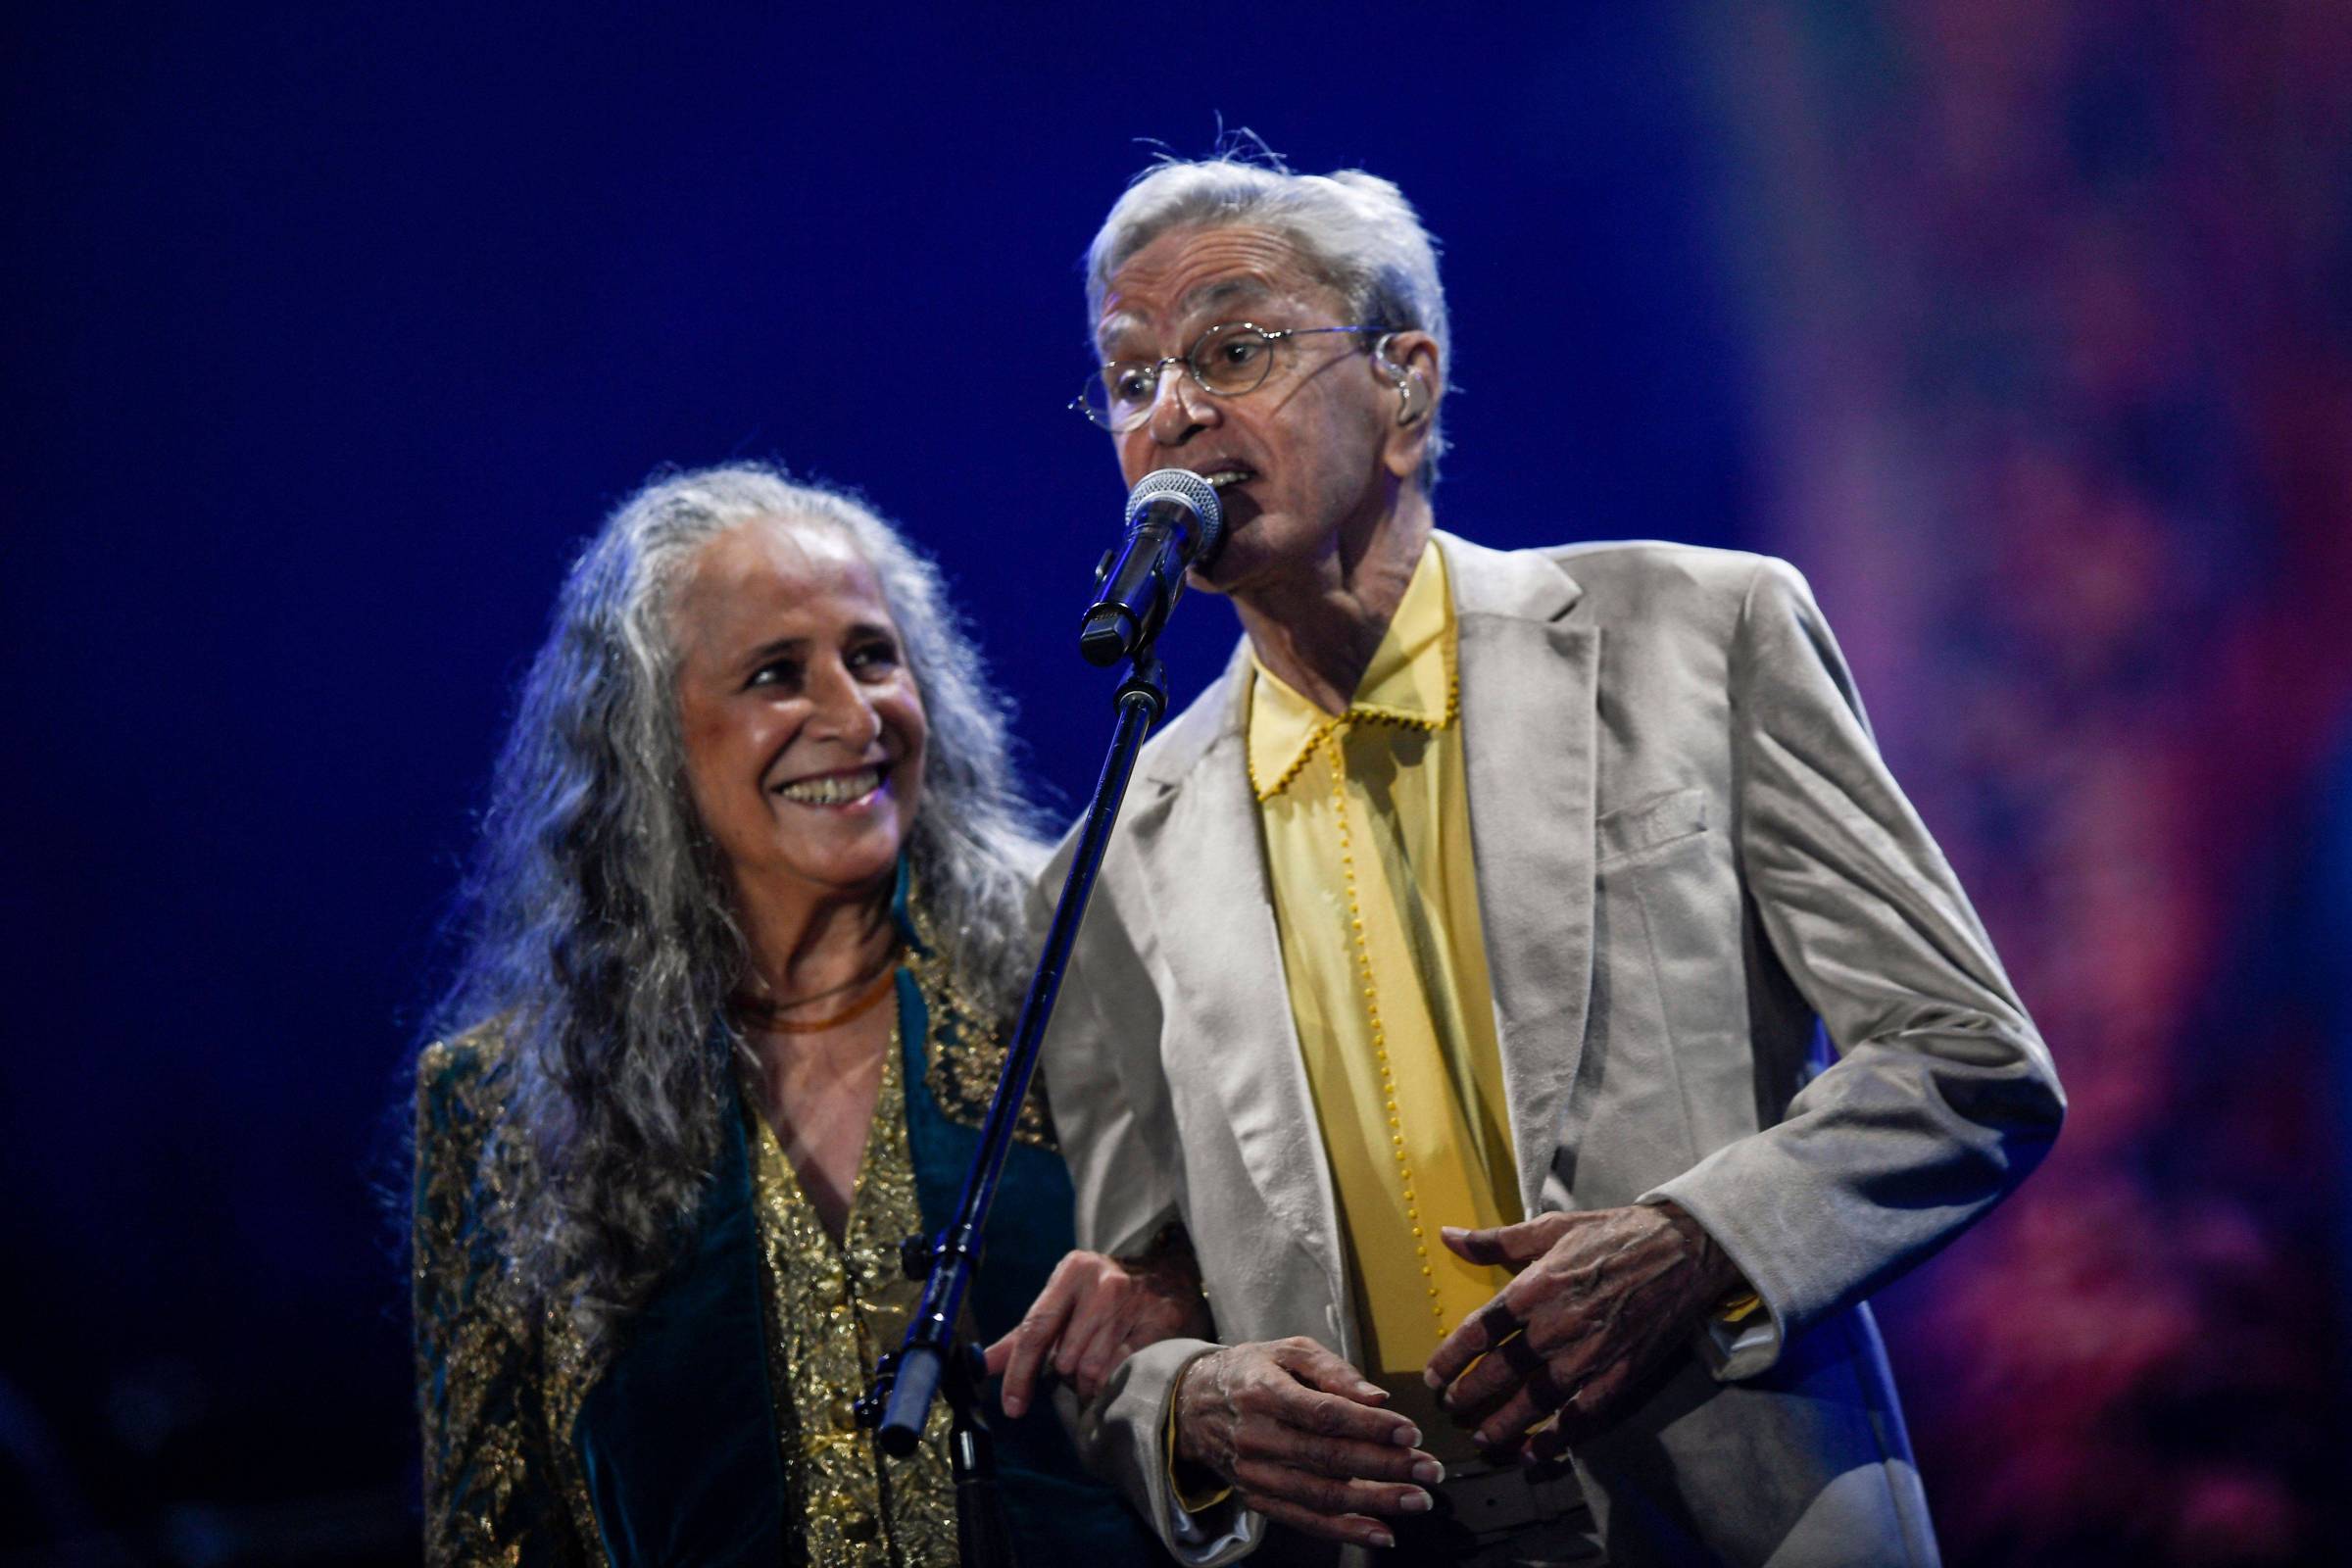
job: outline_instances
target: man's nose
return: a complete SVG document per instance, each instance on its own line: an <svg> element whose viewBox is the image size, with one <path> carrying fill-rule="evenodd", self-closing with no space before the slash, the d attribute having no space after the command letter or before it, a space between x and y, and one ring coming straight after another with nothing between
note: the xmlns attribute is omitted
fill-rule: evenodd
<svg viewBox="0 0 2352 1568"><path fill-rule="evenodd" d="M1222 422L1217 400L1205 391L1182 364L1168 366L1156 386L1148 423L1154 442L1164 446L1181 446L1200 429Z"/></svg>

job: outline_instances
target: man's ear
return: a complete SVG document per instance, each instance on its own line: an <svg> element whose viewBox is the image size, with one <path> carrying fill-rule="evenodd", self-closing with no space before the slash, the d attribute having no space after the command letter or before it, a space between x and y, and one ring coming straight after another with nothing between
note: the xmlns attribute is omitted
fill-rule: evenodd
<svg viewBox="0 0 2352 1568"><path fill-rule="evenodd" d="M1374 348L1371 369L1388 385L1395 400L1383 463L1399 479L1418 473L1424 462L1433 416L1444 391L1443 368L1437 343L1429 334L1415 329L1386 334Z"/></svg>

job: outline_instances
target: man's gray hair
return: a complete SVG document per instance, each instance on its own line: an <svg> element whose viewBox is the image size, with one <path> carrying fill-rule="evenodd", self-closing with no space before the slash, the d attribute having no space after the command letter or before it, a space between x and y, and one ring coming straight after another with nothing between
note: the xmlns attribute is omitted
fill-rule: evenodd
<svg viewBox="0 0 2352 1568"><path fill-rule="evenodd" d="M1448 320L1434 240L1396 183L1356 169L1321 175L1296 173L1251 137L1207 160L1163 159L1141 172L1114 205L1088 251L1087 285L1090 340L1115 273L1134 255L1165 233L1189 227L1256 227L1278 234L1299 249L1318 277L1342 295L1353 319L1394 330L1416 329L1430 334L1438 348L1441 380L1450 378L1452 360ZM1433 407L1423 479L1431 484L1444 448L1440 403Z"/></svg>
<svg viewBox="0 0 2352 1568"><path fill-rule="evenodd" d="M735 1057L756 1066L723 1021L723 1000L743 982L748 961L723 864L687 790L677 696L676 591L703 544L755 519L846 537L874 570L925 706L929 734L921 805L906 849L935 934L966 994L1008 1018L1027 973L1026 888L1044 853L1008 760L1004 712L948 600L937 568L859 500L751 463L659 476L619 507L578 558L560 597L548 638L525 677L460 907L461 969L433 1023L439 1038L478 1031L498 1042L506 1121L486 1159L518 1152L528 1180L489 1173L514 1207L514 1255L503 1260L533 1295L568 1305L593 1344L644 1297L700 1202L735 1105Z"/></svg>

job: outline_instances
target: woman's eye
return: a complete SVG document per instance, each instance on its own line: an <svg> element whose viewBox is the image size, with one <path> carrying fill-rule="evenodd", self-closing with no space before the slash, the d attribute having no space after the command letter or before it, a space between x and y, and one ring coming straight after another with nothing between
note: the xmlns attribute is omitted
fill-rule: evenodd
<svg viewBox="0 0 2352 1568"><path fill-rule="evenodd" d="M900 662L899 651L893 644L877 643L863 646L852 652L850 659L851 667L856 671L886 673L897 668Z"/></svg>
<svg viewBox="0 0 2352 1568"><path fill-rule="evenodd" d="M780 660L763 664L754 671L749 684L755 686L798 686L802 669L797 662Z"/></svg>
<svg viewBox="0 0 2352 1568"><path fill-rule="evenodd" d="M1112 400L1119 403L1142 403L1150 400L1152 390L1152 377L1149 370L1138 367L1118 369L1107 378Z"/></svg>

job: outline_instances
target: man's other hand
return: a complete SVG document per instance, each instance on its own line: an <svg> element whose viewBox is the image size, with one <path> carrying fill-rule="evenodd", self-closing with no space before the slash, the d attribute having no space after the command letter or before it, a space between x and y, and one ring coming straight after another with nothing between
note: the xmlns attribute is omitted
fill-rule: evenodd
<svg viewBox="0 0 2352 1568"><path fill-rule="evenodd" d="M1377 1516L1428 1511L1433 1499L1423 1488L1443 1478L1443 1468L1418 1446L1422 1435L1407 1418L1379 1407L1388 1396L1346 1361L1310 1339L1297 1338L1224 1348L1195 1360L1180 1378L1174 1396L1177 1456L1180 1464L1199 1467L1230 1486L1245 1504L1276 1522L1328 1539L1379 1546L1393 1545L1393 1535Z"/></svg>
<svg viewBox="0 0 2352 1568"><path fill-rule="evenodd" d="M999 1397L1007 1416L1019 1417L1029 1407L1042 1369L1048 1364L1085 1399L1092 1399L1112 1371L1134 1350L1172 1337L1207 1338L1213 1330L1191 1245L1180 1229L1170 1228L1145 1256L1120 1258L1079 1250L1066 1254L1019 1325L984 1351L988 1374L1004 1374Z"/></svg>
<svg viewBox="0 0 2352 1568"><path fill-rule="evenodd" d="M1433 1351L1424 1377L1455 1418L1490 1453L1523 1447L1540 1459L1556 1458L1573 1440L1606 1427L1666 1356L1682 1349L1715 1304L1740 1284L1739 1272L1691 1216L1670 1203L1574 1213L1553 1212L1491 1230L1443 1229L1444 1243L1469 1262L1512 1268L1517 1275L1489 1304L1469 1316Z"/></svg>

